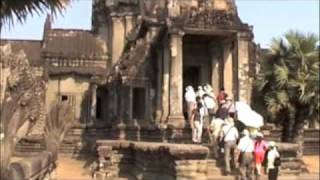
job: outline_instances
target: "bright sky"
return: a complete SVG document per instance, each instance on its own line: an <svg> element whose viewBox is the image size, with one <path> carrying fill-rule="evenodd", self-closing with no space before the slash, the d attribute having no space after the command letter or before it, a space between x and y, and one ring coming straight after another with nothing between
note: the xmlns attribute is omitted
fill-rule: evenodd
<svg viewBox="0 0 320 180"><path fill-rule="evenodd" d="M245 22L254 26L255 42L260 43L262 47L267 47L273 37L279 37L290 29L296 29L305 32L311 32L319 34L319 0L236 0L239 15L243 22ZM77 0L72 3L70 7L68 7L63 16L59 15L54 21L53 26L55 28L90 29L91 29L91 14L92 6L91 8L92 0ZM45 15L38 16L37 14L32 17L28 17L27 21L23 25L17 24L10 28L6 26L2 29L1 38L20 39L42 39L43 27L45 19Z"/></svg>

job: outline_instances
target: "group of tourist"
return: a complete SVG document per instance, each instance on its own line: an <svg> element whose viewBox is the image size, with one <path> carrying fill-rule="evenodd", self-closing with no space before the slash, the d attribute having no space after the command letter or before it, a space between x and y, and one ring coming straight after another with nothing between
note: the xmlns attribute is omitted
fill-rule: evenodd
<svg viewBox="0 0 320 180"><path fill-rule="evenodd" d="M265 171L268 175L268 180L277 180L278 174L278 169L280 165L280 155L277 150L275 142L271 141L267 144L263 139L263 134L259 131L254 138L247 129L243 130L240 137L237 129L234 125L230 118L222 128L220 137L220 142L223 142L224 157L225 167L225 173L228 174L231 172L231 168L230 161L234 168L238 168L240 173L240 180L254 180L254 174L256 175L256 179L259 179L262 174L263 170L262 165L265 167Z"/></svg>
<svg viewBox="0 0 320 180"><path fill-rule="evenodd" d="M231 167L239 170L241 180L253 179L255 173L258 180L260 176L261 176L264 164L266 174L268 173L269 180L276 180L278 175L278 168L280 160L280 155L276 147L275 142L270 142L267 144L263 139L263 134L260 132L250 133L249 127L244 127L241 134L239 132L240 128L235 125L235 120L236 112L234 104L231 97L221 88L216 98L210 85L205 85L204 87L199 86L196 92L191 86L187 86L185 95L187 118L190 124L192 131L192 141L195 143L201 143L203 129L209 134L211 146L213 151L213 155L217 158L223 154L225 167L225 174L231 174Z"/></svg>
<svg viewBox="0 0 320 180"><path fill-rule="evenodd" d="M193 87L192 86L188 86L187 85L185 94L186 110L186 116L190 125L192 129L192 141L195 143L201 143L202 139L202 132L204 128L209 134L209 132L210 122L214 116L214 115L217 110L217 103L211 86L209 85L205 85L204 87L200 86L199 86L197 91L194 91Z"/></svg>

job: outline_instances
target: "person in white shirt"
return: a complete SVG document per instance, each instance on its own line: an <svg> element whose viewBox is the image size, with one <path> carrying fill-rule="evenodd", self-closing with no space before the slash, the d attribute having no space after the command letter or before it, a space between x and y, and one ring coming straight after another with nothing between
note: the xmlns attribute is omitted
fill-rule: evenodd
<svg viewBox="0 0 320 180"><path fill-rule="evenodd" d="M221 131L223 124L224 124L224 120L223 120L219 118L213 118L210 125L211 137L211 145L213 152L214 157L217 158L218 158L219 152L218 154L219 147L218 149L219 134Z"/></svg>
<svg viewBox="0 0 320 180"><path fill-rule="evenodd" d="M198 86L198 91L197 89L196 96L197 96L202 98L205 92L204 91L202 87L203 86Z"/></svg>
<svg viewBox="0 0 320 180"><path fill-rule="evenodd" d="M231 117L225 120L225 122L226 123L222 128L222 130L220 136L220 141L224 141L224 152L225 170L225 174L229 174L231 172L230 159L232 159L233 166L234 168L235 164L234 151L236 147L236 143L239 136L238 130L237 129L234 125L233 119Z"/></svg>
<svg viewBox="0 0 320 180"><path fill-rule="evenodd" d="M246 129L244 129L242 135L243 133L243 136L239 141L237 148L237 159L240 164L239 171L240 169L240 176L241 180L253 179L254 166L253 162L254 142L251 138L248 130Z"/></svg>
<svg viewBox="0 0 320 180"><path fill-rule="evenodd" d="M269 144L269 150L267 152L267 166L268 180L277 180L278 176L279 167L278 166L275 162L277 158L280 158L280 155L278 151L277 150L276 145L274 141L270 141Z"/></svg>
<svg viewBox="0 0 320 180"><path fill-rule="evenodd" d="M184 98L185 96L185 100L187 104L187 119L192 129L193 127L193 120L191 118L193 110L196 108L196 95L192 86L187 86L186 88L186 92Z"/></svg>
<svg viewBox="0 0 320 180"><path fill-rule="evenodd" d="M192 116L194 128L192 130L192 141L195 143L201 143L202 138L203 124L204 113L205 109L202 102L201 98L197 96L196 100L197 104L197 108L193 110Z"/></svg>
<svg viewBox="0 0 320 180"><path fill-rule="evenodd" d="M210 125L212 120L214 116L217 105L216 101L215 101L214 97L213 97L208 94L206 92L203 96L203 102L205 109L204 126L204 128L209 137L209 143L213 142L212 141L212 137L210 131Z"/></svg>

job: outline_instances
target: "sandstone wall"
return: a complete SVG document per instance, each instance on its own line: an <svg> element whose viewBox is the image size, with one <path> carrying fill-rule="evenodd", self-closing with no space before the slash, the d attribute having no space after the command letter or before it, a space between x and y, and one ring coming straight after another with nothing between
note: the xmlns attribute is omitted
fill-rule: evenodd
<svg viewBox="0 0 320 180"><path fill-rule="evenodd" d="M85 102L83 101L87 101L86 95L88 94L90 84L88 79L80 77L72 76L60 76L60 80L56 77L50 77L46 94L46 104L47 112L49 112L51 105L58 100L58 94L62 95L66 95L72 97L71 104L72 102L75 112L75 118L78 119L82 118L86 118L86 116L81 112L86 111L86 110L84 106Z"/></svg>
<svg viewBox="0 0 320 180"><path fill-rule="evenodd" d="M204 146L196 145L177 144L141 142L125 141L99 140L101 141L97 141L99 158L104 165L97 173L101 179L104 179L102 174L108 174L105 176L114 177L130 175L138 179L166 179L170 180L177 179L205 179L219 170L214 168L215 167L215 161L206 159L210 150Z"/></svg>

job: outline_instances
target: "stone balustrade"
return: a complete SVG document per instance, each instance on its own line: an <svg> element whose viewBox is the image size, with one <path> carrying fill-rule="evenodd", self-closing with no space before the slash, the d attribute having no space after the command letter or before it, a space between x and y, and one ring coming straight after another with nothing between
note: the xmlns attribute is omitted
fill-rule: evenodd
<svg viewBox="0 0 320 180"><path fill-rule="evenodd" d="M100 171L109 175L107 177L128 176L133 176L138 179L179 179L183 178L192 179L205 179L213 173L220 171L216 168L215 161L216 160L208 159L209 149L206 147L198 145L177 144L163 143L137 142L130 141L108 140L97 140L99 159L106 163L105 159L110 159L107 168L101 168ZM106 175L102 175L98 172L96 173L101 175L96 179L105 179ZM101 163L99 167L105 167Z"/></svg>

